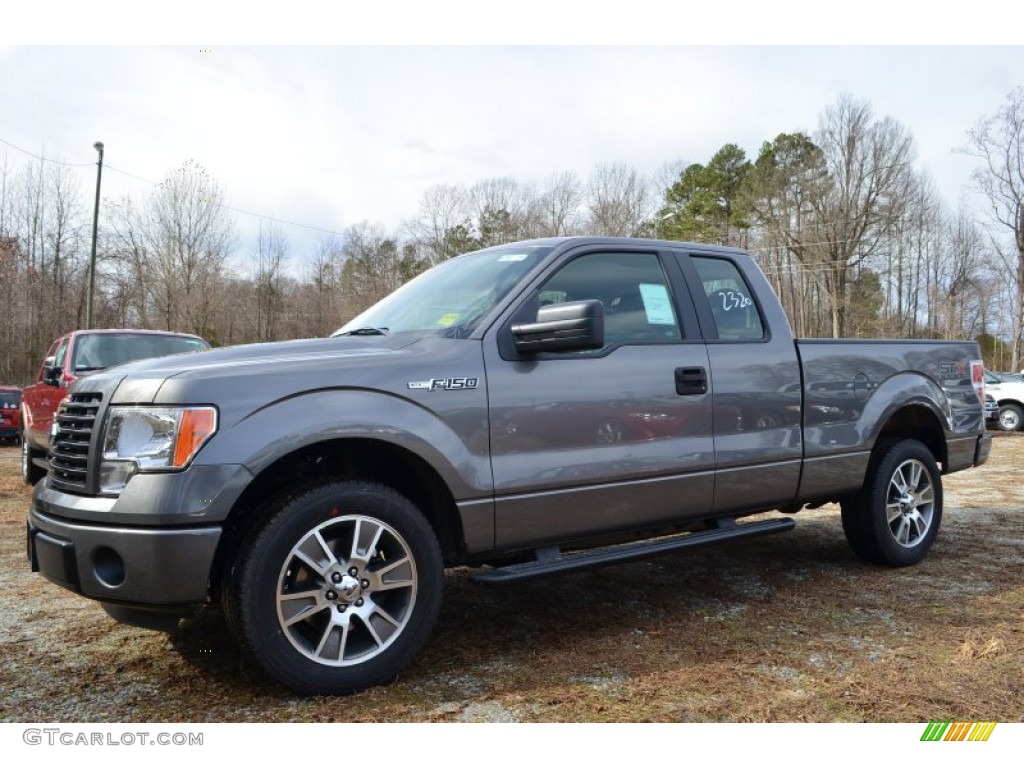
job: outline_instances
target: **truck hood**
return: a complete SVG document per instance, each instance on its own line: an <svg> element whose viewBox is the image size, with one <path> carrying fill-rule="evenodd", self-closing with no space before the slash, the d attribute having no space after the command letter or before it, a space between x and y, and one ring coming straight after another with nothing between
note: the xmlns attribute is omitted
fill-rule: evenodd
<svg viewBox="0 0 1024 768"><path fill-rule="evenodd" d="M157 394L169 381L178 381L187 386L186 382L210 378L225 378L254 381L265 381L287 371L293 374L326 367L336 371L343 370L356 360L378 363L415 344L420 338L403 334L394 336L341 337L240 345L219 348L204 352L190 353L142 360L89 374L75 382L71 391L99 391L111 396L116 388L116 402L144 402L157 401Z"/></svg>
<svg viewBox="0 0 1024 768"><path fill-rule="evenodd" d="M159 358L121 366L118 370L129 375L138 373L146 376L181 377L206 376L215 369L242 368L260 369L299 366L317 361L342 361L348 358L389 355L416 342L418 338L406 334L392 337L383 336L363 337L340 337L325 339L310 339L223 347L205 352Z"/></svg>

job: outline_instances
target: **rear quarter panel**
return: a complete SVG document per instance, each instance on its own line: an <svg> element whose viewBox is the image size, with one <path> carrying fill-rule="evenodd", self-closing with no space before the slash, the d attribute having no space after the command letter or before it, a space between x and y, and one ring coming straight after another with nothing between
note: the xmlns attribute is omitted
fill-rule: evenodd
<svg viewBox="0 0 1024 768"><path fill-rule="evenodd" d="M927 409L941 427L951 452L960 444L973 453L973 438L984 430L984 413L970 379L970 361L981 358L974 342L843 340L798 340L797 345L803 369L805 464L800 496L805 499L860 488L872 448L889 420L902 409L915 406Z"/></svg>

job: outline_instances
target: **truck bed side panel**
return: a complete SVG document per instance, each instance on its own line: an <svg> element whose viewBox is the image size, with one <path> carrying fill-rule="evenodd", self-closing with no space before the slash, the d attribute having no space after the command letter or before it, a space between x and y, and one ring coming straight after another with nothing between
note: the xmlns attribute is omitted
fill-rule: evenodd
<svg viewBox="0 0 1024 768"><path fill-rule="evenodd" d="M982 410L971 383L969 362L978 355L973 342L842 340L797 340L803 373L804 405L805 466L800 495L803 501L855 490L861 486L870 453L881 431L892 417L904 408L922 408L931 413L950 447L946 471L964 468L968 452L973 459L974 436L984 428Z"/></svg>

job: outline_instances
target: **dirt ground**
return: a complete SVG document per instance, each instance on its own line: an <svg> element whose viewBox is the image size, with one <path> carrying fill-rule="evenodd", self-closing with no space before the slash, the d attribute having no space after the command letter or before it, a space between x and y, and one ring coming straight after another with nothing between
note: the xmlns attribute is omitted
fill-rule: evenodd
<svg viewBox="0 0 1024 768"><path fill-rule="evenodd" d="M892 570L862 564L847 548L835 506L798 514L794 532L667 556L654 560L498 589L472 585L461 571L450 572L438 631L415 663L394 685L343 698L303 698L281 689L243 661L216 611L209 611L169 635L116 624L95 603L70 593L29 572L25 551L25 520L31 492L20 483L17 448L0 448L0 576L6 586L0 598L0 722L472 721L500 722L813 721L923 722L933 720L1024 721L1024 435L999 436L986 466L945 478L946 506L941 533L929 557L915 568Z"/></svg>

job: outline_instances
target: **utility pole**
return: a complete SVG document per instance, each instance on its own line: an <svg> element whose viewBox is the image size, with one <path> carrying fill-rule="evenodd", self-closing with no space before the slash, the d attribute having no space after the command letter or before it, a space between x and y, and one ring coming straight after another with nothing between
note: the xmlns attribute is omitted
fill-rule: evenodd
<svg viewBox="0 0 1024 768"><path fill-rule="evenodd" d="M86 311L86 328L90 330L93 326L93 308L95 281L98 220L100 201L100 190L104 150L104 143L97 141L94 145L94 149L98 150L97 175L92 238Z"/></svg>

